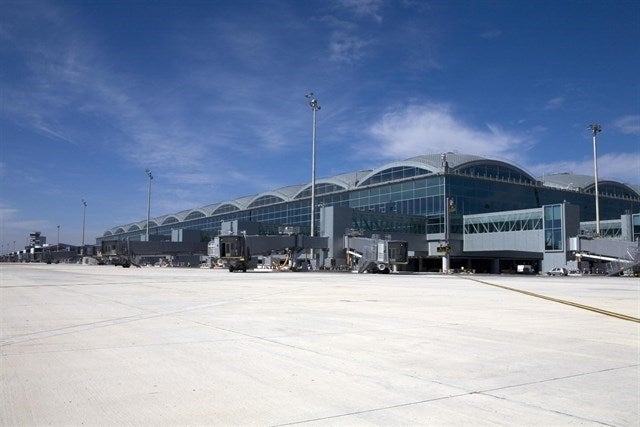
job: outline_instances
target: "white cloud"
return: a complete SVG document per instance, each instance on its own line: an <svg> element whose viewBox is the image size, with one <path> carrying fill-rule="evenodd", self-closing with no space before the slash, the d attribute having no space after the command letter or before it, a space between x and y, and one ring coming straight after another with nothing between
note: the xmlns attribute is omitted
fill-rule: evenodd
<svg viewBox="0 0 640 427"><path fill-rule="evenodd" d="M609 153L598 156L598 172L599 180L605 180L609 179L636 185L640 185L640 153ZM593 158L585 158L580 160L555 162L533 165L528 168L537 176L541 176L550 173L555 173L566 172L575 174L588 175L592 176L594 172Z"/></svg>
<svg viewBox="0 0 640 427"><path fill-rule="evenodd" d="M640 135L640 115L628 115L619 118L614 122L614 126L620 131L625 134Z"/></svg>
<svg viewBox="0 0 640 427"><path fill-rule="evenodd" d="M485 129L476 129L465 123L455 118L447 106L435 104L427 104L409 107L384 114L380 120L370 128L370 133L379 142L374 149L383 157L391 158L406 157L428 153L451 151L456 151L490 157L514 160L521 158L522 150L526 150L531 144L528 137L509 132L495 125L487 124Z"/></svg>

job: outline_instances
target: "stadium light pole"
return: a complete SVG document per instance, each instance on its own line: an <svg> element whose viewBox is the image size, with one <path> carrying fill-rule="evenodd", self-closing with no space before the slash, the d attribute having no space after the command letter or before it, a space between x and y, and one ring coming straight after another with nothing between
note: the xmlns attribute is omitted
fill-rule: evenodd
<svg viewBox="0 0 640 427"><path fill-rule="evenodd" d="M86 210L87 204L86 200L83 198L81 199L83 206L83 221L82 240L82 254L84 254L85 238L85 234L86 214Z"/></svg>
<svg viewBox="0 0 640 427"><path fill-rule="evenodd" d="M148 208L147 212L146 233L146 241L149 242L149 232L150 212L151 190L151 182L153 178L153 177L152 173L150 169L146 169L146 173L149 179L148 188Z"/></svg>
<svg viewBox="0 0 640 427"><path fill-rule="evenodd" d="M592 131L593 150L594 164L595 195L595 201L596 223L596 236L600 236L600 226L599 203L598 180L597 152L597 143L596 139L597 133L601 132L602 128L600 124L592 124L587 127Z"/></svg>
<svg viewBox="0 0 640 427"><path fill-rule="evenodd" d="M312 177L311 188L311 229L310 236L315 236L315 196L316 166L316 112L321 108L318 101L312 92L305 95L308 100L309 98L309 104L312 110L312 158L311 173Z"/></svg>

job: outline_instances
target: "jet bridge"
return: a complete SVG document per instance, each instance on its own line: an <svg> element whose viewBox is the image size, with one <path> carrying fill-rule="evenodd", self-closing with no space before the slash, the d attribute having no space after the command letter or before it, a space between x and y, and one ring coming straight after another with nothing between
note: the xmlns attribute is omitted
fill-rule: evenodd
<svg viewBox="0 0 640 427"><path fill-rule="evenodd" d="M586 259L607 262L607 271L609 275L619 275L628 272L637 272L640 268L640 242L636 242L605 238L596 238L581 236L570 238L570 250L574 252L575 257L578 261L582 259Z"/></svg>
<svg viewBox="0 0 640 427"><path fill-rule="evenodd" d="M278 264L278 270L297 270L296 261L303 252L310 250L326 250L328 246L328 238L302 235L229 235L216 237L208 244L208 254L211 258L222 260L226 263L230 272L241 271L245 272L257 264L257 257L264 256L280 255L284 262Z"/></svg>
<svg viewBox="0 0 640 427"><path fill-rule="evenodd" d="M359 273L388 273L393 269L395 265L408 263L408 245L406 241L383 239L374 235L370 238L346 235L344 238L344 244L350 263L355 271Z"/></svg>

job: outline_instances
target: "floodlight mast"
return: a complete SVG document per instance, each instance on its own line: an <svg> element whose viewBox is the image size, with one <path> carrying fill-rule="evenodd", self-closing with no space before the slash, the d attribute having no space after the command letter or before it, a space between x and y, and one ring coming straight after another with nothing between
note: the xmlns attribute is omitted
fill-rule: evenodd
<svg viewBox="0 0 640 427"><path fill-rule="evenodd" d="M442 260L442 272L446 274L449 272L450 268L450 216L449 205L453 200L447 196L446 188L446 175L448 171L448 163L446 153L441 153L441 165L443 172L444 192L443 190L444 206L444 241L445 251Z"/></svg>
<svg viewBox="0 0 640 427"><path fill-rule="evenodd" d="M304 96L309 100L309 104L312 110L312 160L311 173L312 177L311 188L311 227L310 236L315 236L315 199L316 165L316 112L321 108L312 91Z"/></svg>
<svg viewBox="0 0 640 427"><path fill-rule="evenodd" d="M149 179L148 188L148 208L147 212L146 233L146 241L149 242L149 232L150 212L151 190L151 182L153 178L153 177L152 173L150 169L146 169L146 173Z"/></svg>
<svg viewBox="0 0 640 427"><path fill-rule="evenodd" d="M87 203L84 198L81 199L83 206L83 220L82 239L82 253L84 256L85 244L85 231L86 215L86 211Z"/></svg>
<svg viewBox="0 0 640 427"><path fill-rule="evenodd" d="M594 166L595 195L595 202L596 224L596 236L600 237L600 224L599 203L598 180L597 150L597 143L596 139L597 133L601 132L602 128L600 124L592 124L587 127L592 131L593 150Z"/></svg>

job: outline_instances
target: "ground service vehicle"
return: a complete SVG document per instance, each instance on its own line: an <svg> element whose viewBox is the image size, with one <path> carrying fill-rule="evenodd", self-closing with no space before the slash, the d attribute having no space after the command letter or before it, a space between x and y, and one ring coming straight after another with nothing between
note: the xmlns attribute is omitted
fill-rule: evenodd
<svg viewBox="0 0 640 427"><path fill-rule="evenodd" d="M369 237L350 236L346 235L344 239L345 248L353 269L361 273L388 273L393 269L395 265L407 264L408 260L408 245L406 241L383 239L375 236Z"/></svg>
<svg viewBox="0 0 640 427"><path fill-rule="evenodd" d="M208 253L213 259L224 260L230 272L241 271L246 272L248 268L254 267L258 256L285 255L285 261L288 265L288 269L295 270L298 257L305 251L312 249L322 250L328 248L328 238L302 235L227 235L215 237L208 245Z"/></svg>
<svg viewBox="0 0 640 427"><path fill-rule="evenodd" d="M547 275L552 276L566 276L568 275L568 271L566 268L560 267L554 267L556 268L552 268L548 273L547 271Z"/></svg>

